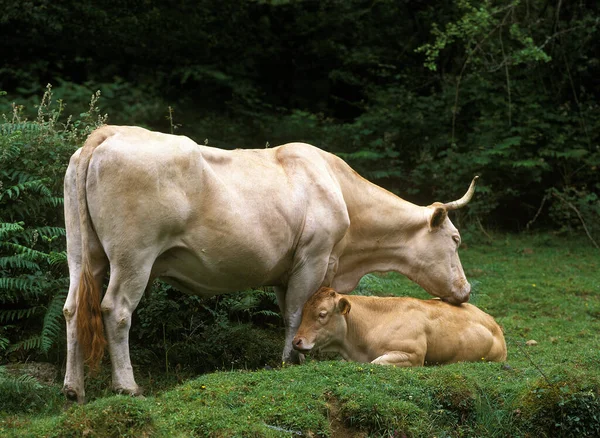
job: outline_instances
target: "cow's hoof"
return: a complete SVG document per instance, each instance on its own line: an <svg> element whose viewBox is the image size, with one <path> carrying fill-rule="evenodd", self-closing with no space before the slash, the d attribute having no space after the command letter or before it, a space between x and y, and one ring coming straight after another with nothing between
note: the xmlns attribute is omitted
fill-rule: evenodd
<svg viewBox="0 0 600 438"><path fill-rule="evenodd" d="M293 350L289 353L288 357L283 359L282 365L302 364L305 360L305 356L297 351Z"/></svg>
<svg viewBox="0 0 600 438"><path fill-rule="evenodd" d="M79 396L76 390L68 386L65 386L62 391L64 394L67 400L67 407L73 404L74 403L80 404L84 404L85 400L84 396Z"/></svg>
<svg viewBox="0 0 600 438"><path fill-rule="evenodd" d="M114 388L113 391L118 394L128 395L134 397L138 397L143 398L143 388L139 387L135 388L137 389L118 388Z"/></svg>

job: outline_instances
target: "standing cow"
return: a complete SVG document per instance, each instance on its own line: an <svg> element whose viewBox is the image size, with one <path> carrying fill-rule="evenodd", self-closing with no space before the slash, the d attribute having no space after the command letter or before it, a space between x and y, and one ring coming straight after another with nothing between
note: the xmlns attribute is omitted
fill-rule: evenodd
<svg viewBox="0 0 600 438"><path fill-rule="evenodd" d="M299 327L303 303L322 286L331 286L342 293L352 290L364 274L375 271L399 271L433 295L455 304L467 301L471 292L457 253L460 235L447 216L447 211L465 206L473 196L475 179L462 199L445 204L435 203L426 207L416 206L363 179L340 158L307 144L293 143L269 149L228 151L199 145L188 138L152 132L138 127L102 126L90 135L82 148L72 155L66 174L64 188L70 288L64 309L67 326L67 367L63 389L68 399L84 402L84 361L92 368L97 367L107 343L111 359L114 391L139 394L131 366L128 341L132 314L148 284L158 277L186 293L208 296L263 285L274 285L286 332L283 361L298 362L300 357L292 347L292 339ZM101 286L108 270L111 275L106 293L101 298Z"/></svg>

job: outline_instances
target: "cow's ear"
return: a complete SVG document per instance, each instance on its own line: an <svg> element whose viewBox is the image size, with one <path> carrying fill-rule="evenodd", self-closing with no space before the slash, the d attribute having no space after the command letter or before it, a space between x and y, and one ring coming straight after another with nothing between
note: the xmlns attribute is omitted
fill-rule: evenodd
<svg viewBox="0 0 600 438"><path fill-rule="evenodd" d="M339 308L341 314L344 315L348 314L350 310L351 306L350 302L345 298L341 298L338 303L338 310Z"/></svg>
<svg viewBox="0 0 600 438"><path fill-rule="evenodd" d="M447 217L447 211L445 208L441 207L436 207L432 214L432 215L429 222L429 226L430 230L433 230L439 228L444 222Z"/></svg>

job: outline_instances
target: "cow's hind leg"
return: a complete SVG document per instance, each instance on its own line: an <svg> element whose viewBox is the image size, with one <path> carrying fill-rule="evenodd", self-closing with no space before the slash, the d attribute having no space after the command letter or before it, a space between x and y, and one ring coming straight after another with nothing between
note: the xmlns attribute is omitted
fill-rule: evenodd
<svg viewBox="0 0 600 438"><path fill-rule="evenodd" d="M124 263L111 263L111 274L108 288L101 306L104 317L104 321L112 367L112 387L116 392L134 395L140 395L141 391L135 381L129 353L129 332L131 324L132 315L140 300L148 283L154 257L144 261L137 261L130 260Z"/></svg>
<svg viewBox="0 0 600 438"><path fill-rule="evenodd" d="M79 343L77 331L77 314L76 310L77 302L77 294L79 286L79 278L81 274L81 268L79 264L73 262L70 258L70 284L68 295L63 308L63 312L66 321L67 337L67 360L63 391L68 400L77 402L80 404L85 402L84 379L84 360L82 347ZM103 279L106 273L108 263L101 254L96 258L91 258L91 268L93 273L97 288L101 290ZM71 259L74 256L68 254Z"/></svg>
<svg viewBox="0 0 600 438"><path fill-rule="evenodd" d="M63 308L63 312L66 321L67 337L67 360L63 391L68 400L80 403L85 402L84 379L84 360L83 347L79 344L77 328L77 309L78 294L84 256L84 250L82 242L76 185L75 185L77 152L71 160L65 179L64 195L65 209L65 222L67 237L67 252L70 280L70 284L67 298ZM95 233L88 233L88 245L85 249L96 286L100 291L108 265L108 261Z"/></svg>

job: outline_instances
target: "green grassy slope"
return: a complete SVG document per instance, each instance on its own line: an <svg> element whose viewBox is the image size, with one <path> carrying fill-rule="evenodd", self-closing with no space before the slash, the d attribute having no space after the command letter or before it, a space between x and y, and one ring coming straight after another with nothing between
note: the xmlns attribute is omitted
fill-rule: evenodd
<svg viewBox="0 0 600 438"><path fill-rule="evenodd" d="M600 436L600 253L586 240L569 240L549 235L529 237L502 235L492 243L472 242L461 250L461 259L473 287L472 302L493 315L504 328L509 351L507 364L475 363L408 369L309 359L306 364L273 370L217 372L200 376L188 382L163 391L153 391L145 400L119 396L101 397L83 406L74 406L61 413L59 387L43 388L49 408L41 408L30 402L28 411L0 415L0 436L154 436L275 437L304 436L481 437ZM369 275L360 283L359 292L380 295L396 294L428 298L419 288L396 274ZM525 346L527 340L536 340L537 346Z"/></svg>

